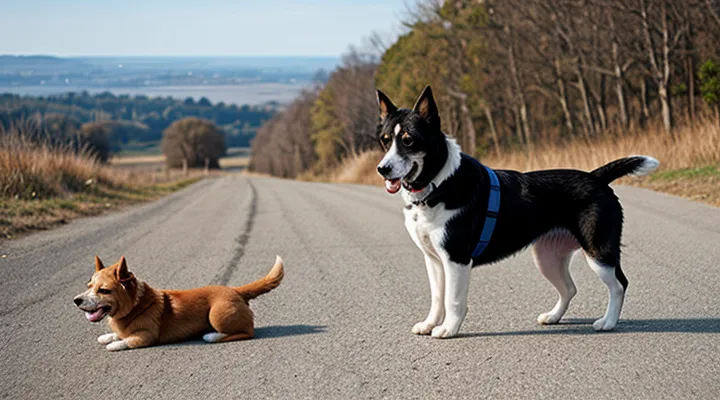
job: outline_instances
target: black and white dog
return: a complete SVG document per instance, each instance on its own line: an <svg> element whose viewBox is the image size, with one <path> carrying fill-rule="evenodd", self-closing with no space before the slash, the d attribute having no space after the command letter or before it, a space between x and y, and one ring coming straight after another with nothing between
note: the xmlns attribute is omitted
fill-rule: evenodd
<svg viewBox="0 0 720 400"><path fill-rule="evenodd" d="M540 324L555 324L562 318L577 291L569 272L569 263L576 250L582 249L587 261L609 290L609 301L605 315L593 323L594 330L612 330L617 324L628 282L620 267L620 246L623 217L622 208L609 183L625 175L645 175L656 169L660 163L652 157L632 156L614 161L591 172L575 170L549 170L524 173L506 170L493 171L462 152L455 141L442 132L438 111L431 89L426 87L413 109L398 109L384 93L377 92L381 120L378 130L379 140L386 153L377 169L385 180L386 190L392 194L401 190L405 203L405 225L411 237L424 255L431 291L431 306L427 319L414 325L412 331L417 334L430 334L438 339L456 336L467 313L467 297L471 267L504 259L531 244L536 266L558 291L559 299L552 310L537 317Z"/></svg>

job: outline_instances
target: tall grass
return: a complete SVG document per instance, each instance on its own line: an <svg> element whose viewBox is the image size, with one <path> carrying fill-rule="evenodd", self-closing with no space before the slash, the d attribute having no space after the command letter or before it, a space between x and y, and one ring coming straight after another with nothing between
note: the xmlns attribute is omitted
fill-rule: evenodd
<svg viewBox="0 0 720 400"><path fill-rule="evenodd" d="M592 170L612 160L634 154L650 155L659 160L663 169L669 170L711 165L720 163L720 125L717 121L707 120L692 126L684 126L675 130L671 135L659 127L634 132L621 136L611 135L590 140L578 139L562 143L536 144L531 151L505 151L498 156L492 155L482 157L483 162L495 168L510 169L525 171L553 168L568 168Z"/></svg>
<svg viewBox="0 0 720 400"><path fill-rule="evenodd" d="M343 183L376 184L383 183L376 172L377 164L382 157L381 151L370 151L352 155L344 160L339 168L327 172L323 174L318 174L310 172L303 173L298 176L298 180L315 181L329 181Z"/></svg>
<svg viewBox="0 0 720 400"><path fill-rule="evenodd" d="M50 227L80 216L96 215L116 207L152 200L180 189L199 179L199 174L172 177L169 170L159 173L143 170L114 168L98 162L90 152L78 151L74 147L60 145L51 141L38 141L38 135L31 136L18 129L7 132L0 127L0 240L13 237L21 233Z"/></svg>
<svg viewBox="0 0 720 400"><path fill-rule="evenodd" d="M649 155L661 161L661 169L670 170L700 167L710 165L720 165L720 122L708 119L697 123L693 126L689 125L676 129L671 136L659 126L644 130L638 130L622 135L605 135L590 140L578 139L564 142L544 143L536 143L531 150L504 150L498 157L494 154L479 157L484 164L499 169L512 169L522 171L557 168L569 168L585 170L591 170L615 159L635 154ZM300 178L307 180L324 180L382 185L382 181L378 176L375 168L382 156L381 151L371 151L346 159L340 168L320 176L306 175Z"/></svg>
<svg viewBox="0 0 720 400"><path fill-rule="evenodd" d="M114 187L130 183L129 176L110 169L99 164L91 155L84 152L76 153L69 147L52 147L47 144L38 144L15 132L0 135L0 198L15 198L19 199L50 198L83 191L86 187L96 183L100 183Z"/></svg>

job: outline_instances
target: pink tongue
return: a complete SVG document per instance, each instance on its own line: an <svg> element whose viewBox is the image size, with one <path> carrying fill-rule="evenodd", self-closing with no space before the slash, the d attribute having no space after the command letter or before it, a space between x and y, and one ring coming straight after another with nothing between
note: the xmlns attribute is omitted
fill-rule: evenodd
<svg viewBox="0 0 720 400"><path fill-rule="evenodd" d="M91 322L96 322L103 318L105 312L104 309L100 308L95 311L91 313L92 312L86 312L85 314L87 319Z"/></svg>
<svg viewBox="0 0 720 400"><path fill-rule="evenodd" d="M385 181L386 191L392 194L396 193L400 188L401 186L401 182L399 178L398 179L386 180Z"/></svg>

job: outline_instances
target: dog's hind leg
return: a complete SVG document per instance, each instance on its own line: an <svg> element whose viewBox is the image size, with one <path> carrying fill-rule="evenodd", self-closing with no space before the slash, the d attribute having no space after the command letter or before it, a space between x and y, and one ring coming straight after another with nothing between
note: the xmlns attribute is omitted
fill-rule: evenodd
<svg viewBox="0 0 720 400"><path fill-rule="evenodd" d="M433 256L425 253L425 262L430 286L431 298L431 306L428 315L424 321L416 323L412 328L412 332L416 334L426 335L431 333L432 329L443 322L444 314L444 276L443 267L441 261Z"/></svg>
<svg viewBox="0 0 720 400"><path fill-rule="evenodd" d="M557 290L559 297L558 301L551 311L539 315L537 321L541 324L554 324L559 322L567 310L570 302L575 295L577 291L569 270L570 261L575 251L580 247L576 239L568 232L552 232L538 239L533 245L532 252L536 265L541 273Z"/></svg>
<svg viewBox="0 0 720 400"><path fill-rule="evenodd" d="M593 328L598 331L605 331L614 329L618 321L622 308L628 282L623 273L619 264L612 266L600 262L586 253L585 255L588 263L591 268L600 278L608 288L609 294L609 300L606 312L604 316L593 323Z"/></svg>
<svg viewBox="0 0 720 400"><path fill-rule="evenodd" d="M248 333L228 334L221 333L217 332L211 332L203 335L203 340L208 343L228 342L229 341L243 340L252 339L253 335Z"/></svg>
<svg viewBox="0 0 720 400"><path fill-rule="evenodd" d="M217 332L211 332L203 335L203 340L210 343L249 339L254 336L254 330L252 312L248 306L241 300L235 301L224 301L213 304L209 312L208 318L211 326Z"/></svg>
<svg viewBox="0 0 720 400"><path fill-rule="evenodd" d="M620 266L620 243L622 230L623 214L621 206L611 189L609 187L603 197L599 196L596 204L588 208L580 219L578 229L584 236L581 243L588 263L591 268L608 288L609 298L605 315L593 323L594 330L605 331L614 329L621 313L628 282Z"/></svg>

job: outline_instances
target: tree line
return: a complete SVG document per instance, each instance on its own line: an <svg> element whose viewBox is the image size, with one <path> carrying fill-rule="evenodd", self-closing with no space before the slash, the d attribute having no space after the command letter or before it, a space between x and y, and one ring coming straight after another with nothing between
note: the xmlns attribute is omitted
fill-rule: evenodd
<svg viewBox="0 0 720 400"><path fill-rule="evenodd" d="M444 131L455 136L468 154L492 152L499 154L510 148L530 150L535 143L579 138L584 140L624 134L656 124L671 135L678 124L692 124L702 119L720 120L720 1L716 0L460 0L452 1L424 0L409 9L404 24L407 31L389 46L382 46L382 40L373 40L380 52L352 50L324 86L313 89L260 128L253 146L252 169L277 175L294 176L306 170L327 168L351 153L375 147L373 136L377 118L374 88L380 88L398 104L410 107L424 86L431 83L440 108ZM293 121L303 121L288 130Z"/></svg>
<svg viewBox="0 0 720 400"><path fill-rule="evenodd" d="M302 93L286 110L280 112L258 129L256 137L253 141L249 169L278 176L293 177L311 169L318 172L337 166L345 157L365 151L376 143L377 106L374 88L374 76L379 59L374 53L352 49L341 59L341 65L329 75L324 85L318 84Z"/></svg>
<svg viewBox="0 0 720 400"><path fill-rule="evenodd" d="M84 124L90 124L93 129L103 126L108 131L111 151L117 151L131 143L157 142L161 140L163 131L176 121L190 117L200 118L211 121L223 130L228 146L248 147L257 129L275 113L279 105L275 102L257 106L226 104L221 102L214 104L204 97L196 101L192 97L182 100L169 97L150 97L142 95L115 95L109 92L92 95L85 91L78 93L68 93L43 97L22 96L11 94L0 94L0 130L9 131L13 124L33 124L49 138L56 140L77 136Z"/></svg>

